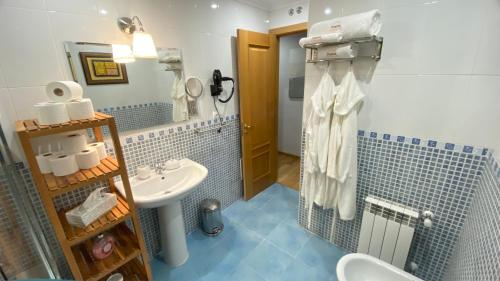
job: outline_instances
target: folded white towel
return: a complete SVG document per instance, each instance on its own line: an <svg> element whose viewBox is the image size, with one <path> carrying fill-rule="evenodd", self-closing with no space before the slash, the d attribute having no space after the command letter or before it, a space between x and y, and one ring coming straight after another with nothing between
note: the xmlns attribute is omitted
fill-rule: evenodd
<svg viewBox="0 0 500 281"><path fill-rule="evenodd" d="M357 56L358 50L358 46L355 44L348 43L346 44L337 45L331 46L326 46L318 49L318 50L317 58L320 60L324 59L341 58L353 58Z"/></svg>
<svg viewBox="0 0 500 281"><path fill-rule="evenodd" d="M180 56L167 56L159 58L159 63L177 63L182 62L182 60Z"/></svg>
<svg viewBox="0 0 500 281"><path fill-rule="evenodd" d="M378 9L366 12L320 22L313 25L310 30L311 37L303 38L298 42L302 47L306 44L317 43L333 43L343 41L347 41L351 39L375 36L381 31L381 15Z"/></svg>
<svg viewBox="0 0 500 281"><path fill-rule="evenodd" d="M333 43L338 42L342 40L342 35L339 33L328 33L330 34L325 34L317 36L306 37L299 40L299 45L304 48L304 45L310 44L323 43Z"/></svg>

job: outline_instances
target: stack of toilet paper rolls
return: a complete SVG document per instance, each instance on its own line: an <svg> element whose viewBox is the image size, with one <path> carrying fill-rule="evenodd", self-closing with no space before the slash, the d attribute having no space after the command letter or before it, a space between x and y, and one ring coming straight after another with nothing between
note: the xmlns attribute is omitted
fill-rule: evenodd
<svg viewBox="0 0 500 281"><path fill-rule="evenodd" d="M36 158L39 167L42 174L52 173L56 176L64 176L72 174L76 172L80 169L90 169L99 165L101 160L107 157L105 146L104 142L96 142L88 144L86 136L78 133L75 133L64 136L60 141L62 149L60 152L51 152L43 154L39 154Z"/></svg>
<svg viewBox="0 0 500 281"><path fill-rule="evenodd" d="M35 104L34 106L37 116L38 121L40 125L51 125L69 122L71 120L77 120L93 118L95 117L92 101L87 98L82 98L83 90L80 84L73 81L55 81L49 83L46 87L46 94L50 101Z"/></svg>

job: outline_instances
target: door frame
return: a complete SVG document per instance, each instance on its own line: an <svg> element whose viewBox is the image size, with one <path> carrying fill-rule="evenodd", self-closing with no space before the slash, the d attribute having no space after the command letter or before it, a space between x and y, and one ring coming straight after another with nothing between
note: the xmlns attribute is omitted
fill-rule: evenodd
<svg viewBox="0 0 500 281"><path fill-rule="evenodd" d="M276 36L276 54L277 58L275 61L276 65L274 65L276 72L276 86L275 96L273 97L274 105L273 105L275 114L274 137L277 141L278 133L278 116L279 94L279 40L282 36L294 34L303 32L307 32L308 28L308 23L306 22L270 29L268 30L267 34ZM247 189L247 185L243 184L244 192L244 199L247 200L254 196L256 194L251 194ZM277 176L278 168L275 164L271 173L274 181L277 181ZM276 153L276 162L277 160L278 144L276 140L274 149ZM242 128L241 134L243 134L244 127L243 129L244 124L243 120L240 120ZM242 164L241 169L242 173L242 177L245 177L245 173ZM239 106L241 111L241 99L239 99ZM241 81L238 82L239 86L241 86ZM243 157L240 163L243 164ZM243 178L243 183L245 182L245 178ZM243 143L241 143L242 148L243 150Z"/></svg>
<svg viewBox="0 0 500 281"><path fill-rule="evenodd" d="M277 36L278 38L282 36L294 34L308 31L308 22L304 22L296 24L275 28L271 29L270 28L268 32Z"/></svg>
<svg viewBox="0 0 500 281"><path fill-rule="evenodd" d="M304 22L300 23L276 28L270 29L268 33L273 34L277 37L277 64L276 66L278 78L277 79L277 87L278 87L275 98L276 102L275 105L276 117L275 136L277 141L278 139L278 134L279 106L279 79L280 67L279 69L280 61L279 59L280 55L279 51L280 49L280 38L283 36L306 32L308 31L308 22ZM276 143L276 150L278 153L278 158L280 152L278 148L278 141ZM277 165L276 169L279 171L279 167Z"/></svg>

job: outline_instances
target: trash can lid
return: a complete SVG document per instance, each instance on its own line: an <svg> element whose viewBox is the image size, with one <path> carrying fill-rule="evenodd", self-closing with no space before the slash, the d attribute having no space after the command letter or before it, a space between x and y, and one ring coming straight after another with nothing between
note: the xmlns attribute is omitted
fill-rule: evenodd
<svg viewBox="0 0 500 281"><path fill-rule="evenodd" d="M220 209L221 205L220 201L215 199L204 199L200 204L201 208L205 211L215 211Z"/></svg>

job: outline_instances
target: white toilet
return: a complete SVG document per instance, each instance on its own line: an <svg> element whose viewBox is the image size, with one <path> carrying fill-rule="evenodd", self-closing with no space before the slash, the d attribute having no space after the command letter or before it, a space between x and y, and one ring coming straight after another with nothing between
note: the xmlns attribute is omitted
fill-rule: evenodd
<svg viewBox="0 0 500 281"><path fill-rule="evenodd" d="M337 276L339 281L424 281L394 266L376 258L365 254L353 253L354 254L349 254L341 258L337 265Z"/></svg>

